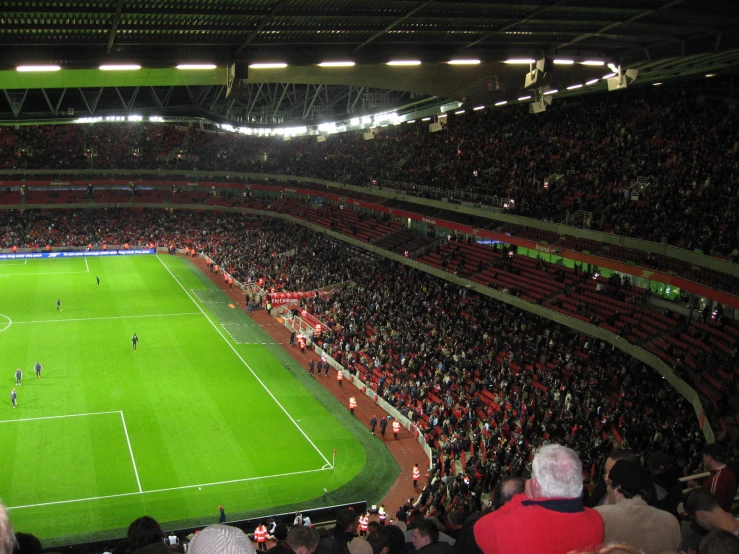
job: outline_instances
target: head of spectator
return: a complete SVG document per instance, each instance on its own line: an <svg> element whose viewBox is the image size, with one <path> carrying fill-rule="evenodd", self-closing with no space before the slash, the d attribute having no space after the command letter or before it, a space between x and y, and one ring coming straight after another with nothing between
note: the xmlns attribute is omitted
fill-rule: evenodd
<svg viewBox="0 0 739 554"><path fill-rule="evenodd" d="M129 549L132 551L151 545L164 543L165 535L157 521L149 516L144 516L137 519L130 524L127 534L128 544Z"/></svg>
<svg viewBox="0 0 739 554"><path fill-rule="evenodd" d="M255 554L255 550L249 537L240 529L231 526L216 524L205 528L193 538L189 545L188 552L192 554Z"/></svg>
<svg viewBox="0 0 739 554"><path fill-rule="evenodd" d="M16 533L15 535L17 544L12 554L42 554L43 548L40 540L35 535L24 533Z"/></svg>
<svg viewBox="0 0 739 554"><path fill-rule="evenodd" d="M277 541L281 541L286 539L288 535L289 528L286 524L281 523L276 525L274 530L273 535Z"/></svg>
<svg viewBox="0 0 739 554"><path fill-rule="evenodd" d="M719 469L723 467L727 459L727 453L726 448L718 443L714 443L706 444L703 450L703 464L705 469L710 471Z"/></svg>
<svg viewBox="0 0 739 554"><path fill-rule="evenodd" d="M696 522L703 528L709 531L718 530L724 530L732 533L739 532L739 521L734 518L732 514L724 510L719 504L717 499L711 491L703 488L699 488L691 491L688 495L684 503L684 508L689 518Z"/></svg>
<svg viewBox="0 0 739 554"><path fill-rule="evenodd" d="M413 539L412 540L414 546L417 551L422 549L437 542L439 538L439 530L435 522L425 519L418 522L412 532Z"/></svg>
<svg viewBox="0 0 739 554"><path fill-rule="evenodd" d="M349 509L343 509L337 515L335 533L337 532L351 534L355 534L358 525L359 515L355 510Z"/></svg>
<svg viewBox="0 0 739 554"><path fill-rule="evenodd" d="M287 534L285 541L293 550L297 554L312 554L317 549L320 538L318 533L313 527L295 526Z"/></svg>
<svg viewBox="0 0 739 554"><path fill-rule="evenodd" d="M390 530L392 526L384 526L369 534L367 538L367 541L372 548L372 554L389 554L390 548L390 536L391 532Z"/></svg>
<svg viewBox="0 0 739 554"><path fill-rule="evenodd" d="M403 554L405 547L405 534L400 528L394 525L390 525L382 528L388 535L388 554Z"/></svg>
<svg viewBox="0 0 739 554"><path fill-rule="evenodd" d="M604 475L604 480L607 480L610 471L613 466L620 460L633 462L637 462L638 460L635 453L633 451L625 449L619 449L612 452L608 457L605 462L604 466L605 470Z"/></svg>
<svg viewBox="0 0 739 554"><path fill-rule="evenodd" d="M670 466L670 462L666 455L661 451L654 451L649 457L647 461L647 466L652 475L660 475L666 472Z"/></svg>
<svg viewBox="0 0 739 554"><path fill-rule="evenodd" d="M11 554L13 548L16 543L14 532L4 505L0 503L0 554Z"/></svg>
<svg viewBox="0 0 739 554"><path fill-rule="evenodd" d="M367 540L361 537L355 537L348 543L347 547L350 554L373 554L373 550Z"/></svg>
<svg viewBox="0 0 739 554"><path fill-rule="evenodd" d="M558 444L553 444L542 447L535 456L532 467L532 478L526 483L526 493L529 498L577 498L581 496L583 487L582 464L577 454L571 449Z"/></svg>
<svg viewBox="0 0 739 554"><path fill-rule="evenodd" d="M493 503L495 510L506 503L517 494L525 493L525 480L519 476L514 476L503 479L497 483L494 489L493 496L494 500Z"/></svg>
<svg viewBox="0 0 739 554"><path fill-rule="evenodd" d="M639 496L647 503L651 498L652 483L647 469L637 462L622 460L618 460L609 471L607 484L608 490L609 504L615 504L624 499L629 499Z"/></svg>
<svg viewBox="0 0 739 554"><path fill-rule="evenodd" d="M739 537L732 533L722 530L717 530L711 532L702 539L699 550L699 554L736 554L739 550Z"/></svg>

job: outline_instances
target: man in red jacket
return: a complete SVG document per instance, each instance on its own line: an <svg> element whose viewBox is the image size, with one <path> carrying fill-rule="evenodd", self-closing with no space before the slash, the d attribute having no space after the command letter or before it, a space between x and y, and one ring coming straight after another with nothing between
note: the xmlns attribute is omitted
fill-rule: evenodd
<svg viewBox="0 0 739 554"><path fill-rule="evenodd" d="M534 458L531 478L526 484L526 492L515 496L499 509L481 518L475 525L473 530L476 543L484 554L566 554L572 551L596 549L604 542L604 524L602 518L595 510L584 507L581 500L582 488L582 465L575 451L561 445L553 444L542 447Z"/></svg>

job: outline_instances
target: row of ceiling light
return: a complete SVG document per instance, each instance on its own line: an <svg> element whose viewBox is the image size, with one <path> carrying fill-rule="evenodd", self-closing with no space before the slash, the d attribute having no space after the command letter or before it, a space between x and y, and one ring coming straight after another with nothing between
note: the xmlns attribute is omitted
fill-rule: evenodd
<svg viewBox="0 0 739 554"><path fill-rule="evenodd" d="M51 72L61 70L61 65L22 65L15 69L20 72ZM141 69L141 65L135 64L108 64L99 66L100 71L131 71ZM572 65L576 63L589 66L603 66L607 62L595 60L589 60L578 62L566 59L555 59L552 63L560 65ZM269 62L265 63L254 63L248 66L253 69L279 69L288 67L288 63L280 62ZM180 70L211 70L217 68L216 64L181 64L174 67ZM327 61L316 64L321 67L353 67L357 63L353 61ZM417 66L423 63L419 60L389 60L385 65L392 66ZM482 61L478 59L453 59L446 62L450 65L478 65ZM536 62L530 59L509 59L502 62L508 64L528 64Z"/></svg>

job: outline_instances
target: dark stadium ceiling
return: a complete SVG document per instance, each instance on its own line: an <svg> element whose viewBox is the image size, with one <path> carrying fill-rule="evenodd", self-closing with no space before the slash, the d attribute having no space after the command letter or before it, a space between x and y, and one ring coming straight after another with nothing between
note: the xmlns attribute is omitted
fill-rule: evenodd
<svg viewBox="0 0 739 554"><path fill-rule="evenodd" d="M473 106L521 96L527 66L503 64L506 59L547 57L578 61L601 60L641 71L636 84L691 78L707 73L728 74L739 69L739 0L572 0L475 2L420 0L99 0L37 1L6 0L0 4L0 120L21 122L66 116L104 115L111 113L144 113L269 124L299 122L303 124L455 99ZM578 65L556 66L550 74L552 85L561 87L604 76L608 68ZM62 69L53 73L18 73L17 65L54 64ZM233 63L244 78L237 81L232 94L226 98L227 69ZM139 71L101 71L100 64L139 64ZM210 70L179 70L174 67L184 63L211 63L218 67ZM247 66L262 62L284 62L289 66L279 69L254 69ZM354 67L318 67L320 61L356 61ZM388 60L421 60L421 66L389 67ZM453 59L479 59L478 65L455 66L445 63ZM565 94L605 89L604 83Z"/></svg>

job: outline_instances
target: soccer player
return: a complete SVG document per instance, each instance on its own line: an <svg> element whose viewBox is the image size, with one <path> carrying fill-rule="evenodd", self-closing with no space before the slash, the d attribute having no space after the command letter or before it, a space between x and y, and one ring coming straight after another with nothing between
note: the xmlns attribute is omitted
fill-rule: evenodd
<svg viewBox="0 0 739 554"><path fill-rule="evenodd" d="M22 384L22 370L19 368L18 368L15 373L16 381L16 385L19 386Z"/></svg>
<svg viewBox="0 0 739 554"><path fill-rule="evenodd" d="M16 408L17 402L17 394L15 388L13 388L10 395L13 409L14 408Z"/></svg>
<svg viewBox="0 0 739 554"><path fill-rule="evenodd" d="M99 288L100 283L100 279L99 276L94 277L96 278L97 285Z"/></svg>
<svg viewBox="0 0 739 554"><path fill-rule="evenodd" d="M61 306L61 302L60 299L57 299L56 303L56 307L58 311L62 311L60 307Z"/></svg>
<svg viewBox="0 0 739 554"><path fill-rule="evenodd" d="M136 350L137 348L138 338L136 334L134 333L131 340L132 340L132 346L133 350Z"/></svg>
<svg viewBox="0 0 739 554"><path fill-rule="evenodd" d="M42 366L39 361L37 361L34 367L35 371L36 374L38 378L42 378L41 377Z"/></svg>

